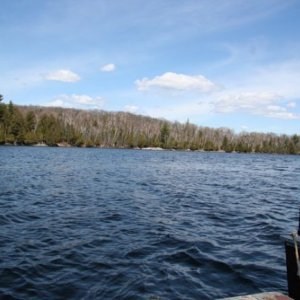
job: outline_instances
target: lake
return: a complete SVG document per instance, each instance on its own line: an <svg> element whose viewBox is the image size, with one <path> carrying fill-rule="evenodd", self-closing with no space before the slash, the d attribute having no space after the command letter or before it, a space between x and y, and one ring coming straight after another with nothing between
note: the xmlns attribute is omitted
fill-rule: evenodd
<svg viewBox="0 0 300 300"><path fill-rule="evenodd" d="M32 147L0 147L0 298L10 299L212 299L264 291L287 291L283 237L298 227L300 168L300 156L279 155L130 150Z"/></svg>

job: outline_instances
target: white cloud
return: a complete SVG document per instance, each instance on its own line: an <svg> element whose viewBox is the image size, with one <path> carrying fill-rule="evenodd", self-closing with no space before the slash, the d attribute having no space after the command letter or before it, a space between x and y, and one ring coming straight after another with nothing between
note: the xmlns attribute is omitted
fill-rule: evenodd
<svg viewBox="0 0 300 300"><path fill-rule="evenodd" d="M292 107L290 103L284 106L280 103L284 101L283 97L275 93L262 91L255 92L241 92L223 93L218 95L216 99L212 99L208 101L211 106L212 112L222 113L244 112L256 115L261 115L267 117L279 119L300 119L300 115L295 113L290 112L286 109Z"/></svg>
<svg viewBox="0 0 300 300"><path fill-rule="evenodd" d="M271 106L267 106L263 114L264 114L264 116L272 118L288 120L291 119L300 119L300 115L290 112L288 112L286 108L276 105L269 105Z"/></svg>
<svg viewBox="0 0 300 300"><path fill-rule="evenodd" d="M259 66L252 66L245 69L241 67L238 71L218 78L218 81L222 82L227 88L201 100L201 104L205 101L211 105L211 111L218 113L229 113L240 112L277 119L300 119L300 115L296 108L300 94L300 87L298 79L300 75L300 59L292 59L290 60ZM235 63L239 63L238 59Z"/></svg>
<svg viewBox="0 0 300 300"><path fill-rule="evenodd" d="M56 71L55 71L51 73L48 73L45 77L46 80L50 80L66 82L76 82L80 80L81 79L79 75L69 70L65 70L64 69Z"/></svg>
<svg viewBox="0 0 300 300"><path fill-rule="evenodd" d="M101 67L101 71L104 72L111 72L115 70L116 68L115 64L114 64L110 63L112 64L108 64Z"/></svg>
<svg viewBox="0 0 300 300"><path fill-rule="evenodd" d="M98 109L102 108L105 101L102 97L93 97L86 95L80 95L76 94L68 95L64 94L55 98L52 102L48 103L47 103L43 106L65 107L83 109Z"/></svg>
<svg viewBox="0 0 300 300"><path fill-rule="evenodd" d="M211 101L211 103L214 107L214 111L221 113L226 113L233 112L239 110L244 110L252 112L256 112L258 110L262 107L272 104L282 98L278 95L270 92L241 92L239 93L223 93L216 98L216 99Z"/></svg>
<svg viewBox="0 0 300 300"><path fill-rule="evenodd" d="M138 111L138 107L134 105L127 105L124 107L124 111L132 113L136 113Z"/></svg>
<svg viewBox="0 0 300 300"><path fill-rule="evenodd" d="M135 83L139 91L145 91L154 88L172 90L187 91L191 91L195 90L203 92L208 92L216 89L218 86L203 76L202 75L192 76L183 74L179 74L171 72L167 72L162 75L154 77L153 79L144 78L140 80L136 80Z"/></svg>

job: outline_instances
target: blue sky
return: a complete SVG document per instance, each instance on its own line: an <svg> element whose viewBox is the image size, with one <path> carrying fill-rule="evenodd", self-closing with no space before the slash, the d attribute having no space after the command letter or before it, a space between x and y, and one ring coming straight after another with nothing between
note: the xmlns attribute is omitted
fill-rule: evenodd
<svg viewBox="0 0 300 300"><path fill-rule="evenodd" d="M256 131L292 134L300 132L300 0L151 0L147 1L137 0L62 0L58 1L42 0L2 0L0 14L0 92L7 101L11 100L16 104L72 107L87 109L101 109L111 111L124 111L183 122L189 121L202 126L217 127L228 127L237 131Z"/></svg>

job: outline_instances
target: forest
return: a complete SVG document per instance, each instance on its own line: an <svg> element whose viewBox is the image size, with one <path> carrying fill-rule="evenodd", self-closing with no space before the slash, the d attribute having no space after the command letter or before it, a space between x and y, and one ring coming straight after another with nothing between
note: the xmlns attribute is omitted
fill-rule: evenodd
<svg viewBox="0 0 300 300"><path fill-rule="evenodd" d="M125 112L110 112L95 110L90 111L55 107L21 106L14 105L11 101L7 105L3 101L3 96L0 95L0 145L34 145L41 144L51 146L63 146L117 148L136 148L159 147L164 149L235 152L248 153L265 153L300 154L300 135L295 134L291 136L283 134L248 132L236 133L232 130L227 128L213 128L198 126L188 122L184 123L175 122L143 116Z"/></svg>

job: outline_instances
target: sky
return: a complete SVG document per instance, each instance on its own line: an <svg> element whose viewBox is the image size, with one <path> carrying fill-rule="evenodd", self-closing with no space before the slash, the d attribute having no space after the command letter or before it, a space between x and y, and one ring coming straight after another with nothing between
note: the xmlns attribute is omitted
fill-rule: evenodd
<svg viewBox="0 0 300 300"><path fill-rule="evenodd" d="M300 0L294 0L124 0L1 0L0 21L0 92L4 97L6 103L11 100L14 104L69 107L84 109L97 109L109 111L125 111L168 120L193 123L201 126L230 128L237 132L272 132L280 134L300 134Z"/></svg>

